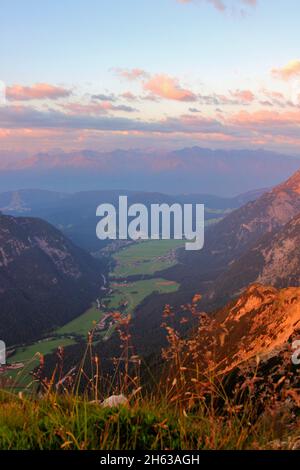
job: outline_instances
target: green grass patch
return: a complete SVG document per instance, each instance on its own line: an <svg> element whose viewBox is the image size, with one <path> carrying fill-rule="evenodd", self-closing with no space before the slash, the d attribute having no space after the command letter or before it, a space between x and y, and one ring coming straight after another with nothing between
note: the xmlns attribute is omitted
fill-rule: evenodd
<svg viewBox="0 0 300 470"><path fill-rule="evenodd" d="M26 388L32 381L30 373L39 365L39 354L46 355L56 351L59 346L67 346L73 344L74 340L67 338L54 338L56 339L42 340L34 344L18 348L13 356L12 355L8 362L18 363L23 363L24 365L23 369L9 370L3 375L15 381L15 388Z"/></svg>
<svg viewBox="0 0 300 470"><path fill-rule="evenodd" d="M42 340L34 344L28 346L22 347L17 349L16 353L12 357L14 362L23 362L31 360L38 352L44 355L48 354L56 350L60 346L66 346L74 343L74 340L67 338L61 338L57 339Z"/></svg>
<svg viewBox="0 0 300 470"><path fill-rule="evenodd" d="M94 305L81 315L55 331L55 335L72 335L72 334L81 336L86 337L89 331L93 328L94 322L98 322L101 318L103 316L103 312L99 311Z"/></svg>
<svg viewBox="0 0 300 470"><path fill-rule="evenodd" d="M160 293L169 293L174 292L178 289L179 285L175 282L171 281L167 281L161 278L154 278L156 279L143 280L125 284L119 283L112 283L112 287L116 290L109 301L109 306L117 310L119 305L127 301L128 303L126 310L128 313L133 311L145 298L154 292Z"/></svg>
<svg viewBox="0 0 300 470"><path fill-rule="evenodd" d="M131 312L149 295L154 292L161 293L167 293L176 291L179 286L177 283L158 278L157 279L143 280L134 282L122 283L112 283L113 293L108 297L103 299L103 301L107 307L106 309L99 310L94 306L87 310L86 312L54 332L55 335L78 335L86 338L88 332L93 328L95 322L98 322L107 310L112 311L119 311L122 304L127 303L126 312Z"/></svg>
<svg viewBox="0 0 300 470"><path fill-rule="evenodd" d="M133 275L150 275L156 272L167 268L176 264L176 259L172 252L180 247L184 246L184 240L150 240L132 244L128 247L122 249L115 254L114 258L117 264L115 269L111 275L117 277L125 277Z"/></svg>

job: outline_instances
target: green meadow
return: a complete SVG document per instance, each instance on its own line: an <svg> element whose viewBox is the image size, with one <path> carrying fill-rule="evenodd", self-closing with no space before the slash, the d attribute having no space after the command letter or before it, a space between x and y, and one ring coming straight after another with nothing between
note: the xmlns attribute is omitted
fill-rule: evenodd
<svg viewBox="0 0 300 470"><path fill-rule="evenodd" d="M150 240L136 243L122 249L114 255L116 266L111 275L115 277L125 277L135 275L151 275L158 271L168 268L176 264L176 259L173 252L184 245L184 240Z"/></svg>

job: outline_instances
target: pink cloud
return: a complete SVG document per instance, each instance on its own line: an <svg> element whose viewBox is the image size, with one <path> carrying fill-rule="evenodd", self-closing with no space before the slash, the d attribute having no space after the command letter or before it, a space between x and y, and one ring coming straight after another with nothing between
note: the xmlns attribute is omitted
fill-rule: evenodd
<svg viewBox="0 0 300 470"><path fill-rule="evenodd" d="M286 81L290 79L295 77L300 76L300 60L293 60L281 68L276 68L272 69L272 75L276 78L278 78Z"/></svg>
<svg viewBox="0 0 300 470"><path fill-rule="evenodd" d="M119 76L128 80L131 81L142 79L147 77L148 76L147 72L142 69L138 68L135 68L131 69L116 69L116 71Z"/></svg>
<svg viewBox="0 0 300 470"><path fill-rule="evenodd" d="M284 127L295 126L299 126L300 122L300 111L291 111L281 112L265 110L262 110L251 113L245 111L241 111L235 115L231 117L230 122L235 125L248 127L252 128L262 126L267 126L274 129L279 128L282 132Z"/></svg>
<svg viewBox="0 0 300 470"><path fill-rule="evenodd" d="M51 99L53 100L61 98L70 96L72 92L70 90L60 87L55 86L45 83L37 83L37 84L30 86L13 85L6 88L6 97L8 100L23 101L45 99Z"/></svg>
<svg viewBox="0 0 300 470"><path fill-rule="evenodd" d="M129 106L124 105L120 104L114 104L110 101L104 101L100 103L95 103L93 102L85 104L79 103L69 103L62 108L71 114L86 115L93 115L104 114L110 111L119 111L129 113L133 112L137 110Z"/></svg>
<svg viewBox="0 0 300 470"><path fill-rule="evenodd" d="M255 97L253 93L249 90L236 90L236 91L231 93L233 97L239 100L244 103L250 103L254 101Z"/></svg>
<svg viewBox="0 0 300 470"><path fill-rule="evenodd" d="M264 94L269 97L275 99L284 100L285 98L283 94L283 93L277 91L273 91L263 90Z"/></svg>
<svg viewBox="0 0 300 470"><path fill-rule="evenodd" d="M0 139L3 138L5 138L10 135L10 130L4 129L0 129Z"/></svg>
<svg viewBox="0 0 300 470"><path fill-rule="evenodd" d="M99 114L104 113L111 109L113 105L109 102L104 102L100 103L90 103L86 104L78 103L69 103L63 106L63 110L64 110L72 114Z"/></svg>
<svg viewBox="0 0 300 470"><path fill-rule="evenodd" d="M177 79L164 74L158 74L153 77L148 81L144 85L144 89L150 92L154 95L166 99L187 102L191 102L196 101L197 97L193 92L187 89L181 87Z"/></svg>

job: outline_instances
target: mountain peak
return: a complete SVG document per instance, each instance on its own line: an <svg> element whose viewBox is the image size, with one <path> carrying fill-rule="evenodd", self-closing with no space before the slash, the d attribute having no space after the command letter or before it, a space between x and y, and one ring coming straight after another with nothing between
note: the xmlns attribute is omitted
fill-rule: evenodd
<svg viewBox="0 0 300 470"><path fill-rule="evenodd" d="M277 190L282 189L288 189L300 194L300 170L298 170L286 181L282 184L277 187Z"/></svg>

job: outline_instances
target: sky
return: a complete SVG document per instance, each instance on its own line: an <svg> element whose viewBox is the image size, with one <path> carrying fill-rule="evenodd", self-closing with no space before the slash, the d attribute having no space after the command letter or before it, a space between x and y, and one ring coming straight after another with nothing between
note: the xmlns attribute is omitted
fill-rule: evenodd
<svg viewBox="0 0 300 470"><path fill-rule="evenodd" d="M300 156L300 31L299 26L300 4L298 0L79 0L25 0L3 0L1 6L0 53L0 169L12 155L31 154L58 149L65 151L91 149L106 151L116 149L173 149L196 145L212 148L264 148Z"/></svg>

